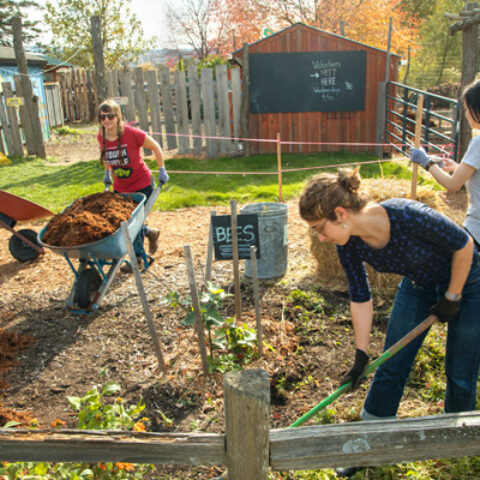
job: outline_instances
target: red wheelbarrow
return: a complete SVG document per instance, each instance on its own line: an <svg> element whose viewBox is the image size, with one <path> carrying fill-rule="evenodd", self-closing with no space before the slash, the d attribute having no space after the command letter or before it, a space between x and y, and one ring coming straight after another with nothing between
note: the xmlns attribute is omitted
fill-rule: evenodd
<svg viewBox="0 0 480 480"><path fill-rule="evenodd" d="M54 213L37 204L7 192L0 190L0 226L10 231L14 235L10 238L9 245L9 249L12 256L20 262L24 262L35 259L45 251L39 244L37 238L37 234L34 230L28 229L14 230L15 225L19 222L26 221L31 221L54 215Z"/></svg>

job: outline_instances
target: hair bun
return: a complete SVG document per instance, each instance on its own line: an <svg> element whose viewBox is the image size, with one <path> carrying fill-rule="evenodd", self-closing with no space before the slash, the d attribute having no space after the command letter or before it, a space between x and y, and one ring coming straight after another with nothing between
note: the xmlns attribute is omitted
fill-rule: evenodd
<svg viewBox="0 0 480 480"><path fill-rule="evenodd" d="M338 183L344 188L348 191L354 193L358 191L361 183L361 179L359 173L359 167L354 170L347 170L343 169L338 171Z"/></svg>

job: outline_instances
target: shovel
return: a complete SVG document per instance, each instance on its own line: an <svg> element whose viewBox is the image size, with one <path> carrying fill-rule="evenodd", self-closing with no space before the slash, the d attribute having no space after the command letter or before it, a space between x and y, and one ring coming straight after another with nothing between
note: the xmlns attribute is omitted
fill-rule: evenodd
<svg viewBox="0 0 480 480"><path fill-rule="evenodd" d="M380 356L366 367L362 376L366 376L378 368L382 364L397 353L415 338L430 327L437 319L435 315L431 315L423 321L388 349ZM288 427L289 428L300 426L303 423L316 413L324 408L338 398L343 393L349 390L352 382L348 382L341 386L329 396L309 411L302 416Z"/></svg>

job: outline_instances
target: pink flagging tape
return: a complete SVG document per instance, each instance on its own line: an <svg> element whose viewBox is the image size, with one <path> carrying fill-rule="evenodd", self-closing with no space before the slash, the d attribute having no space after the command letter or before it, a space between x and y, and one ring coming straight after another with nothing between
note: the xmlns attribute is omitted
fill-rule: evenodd
<svg viewBox="0 0 480 480"><path fill-rule="evenodd" d="M408 143L404 144L380 143L363 143L359 142L355 143L341 142L313 142L293 141L289 141L274 139L263 139L253 138L233 137L211 136L191 134L173 133L151 132L150 135L160 135L195 138L238 141L260 142L267 143L279 143L283 145L311 145L342 146L394 146L399 148L404 147L412 147L412 145ZM433 145L442 150L453 147L453 144L447 144L443 145ZM422 145L427 147L430 145Z"/></svg>
<svg viewBox="0 0 480 480"><path fill-rule="evenodd" d="M222 175L278 175L278 171L266 172L250 172L242 171L236 172L214 171L188 171L172 170L168 170L169 174L173 173L180 174L199 174ZM360 162L337 164L324 165L320 166L305 167L294 169L282 169L281 172L286 173L309 170L331 168L336 168L340 167L353 166L376 163L391 162L391 159L384 159L382 160L375 160Z"/></svg>

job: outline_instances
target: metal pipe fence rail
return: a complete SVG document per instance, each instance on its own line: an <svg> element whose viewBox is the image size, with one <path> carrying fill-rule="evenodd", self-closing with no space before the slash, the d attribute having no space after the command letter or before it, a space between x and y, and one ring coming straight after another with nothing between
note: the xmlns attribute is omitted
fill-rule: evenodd
<svg viewBox="0 0 480 480"><path fill-rule="evenodd" d="M424 95L424 104L422 112L423 119L421 144L428 153L435 154L448 155L456 161L458 156L459 146L459 127L461 111L461 105L457 100L445 97L394 82L389 81L386 88L385 141L396 151L408 155L409 144L413 146L415 134L415 119L419 95ZM446 103L450 108L438 108L438 104L444 107Z"/></svg>
<svg viewBox="0 0 480 480"><path fill-rule="evenodd" d="M469 412L396 420L372 421L278 429L270 429L270 383L266 371L258 369L226 373L224 378L225 434L191 433L166 433L91 431L52 431L0 429L0 461L95 462L120 462L191 466L206 465L228 466L228 480L267 480L269 468L278 471L328 468L346 466L378 465L434 459L480 455L480 412Z"/></svg>

